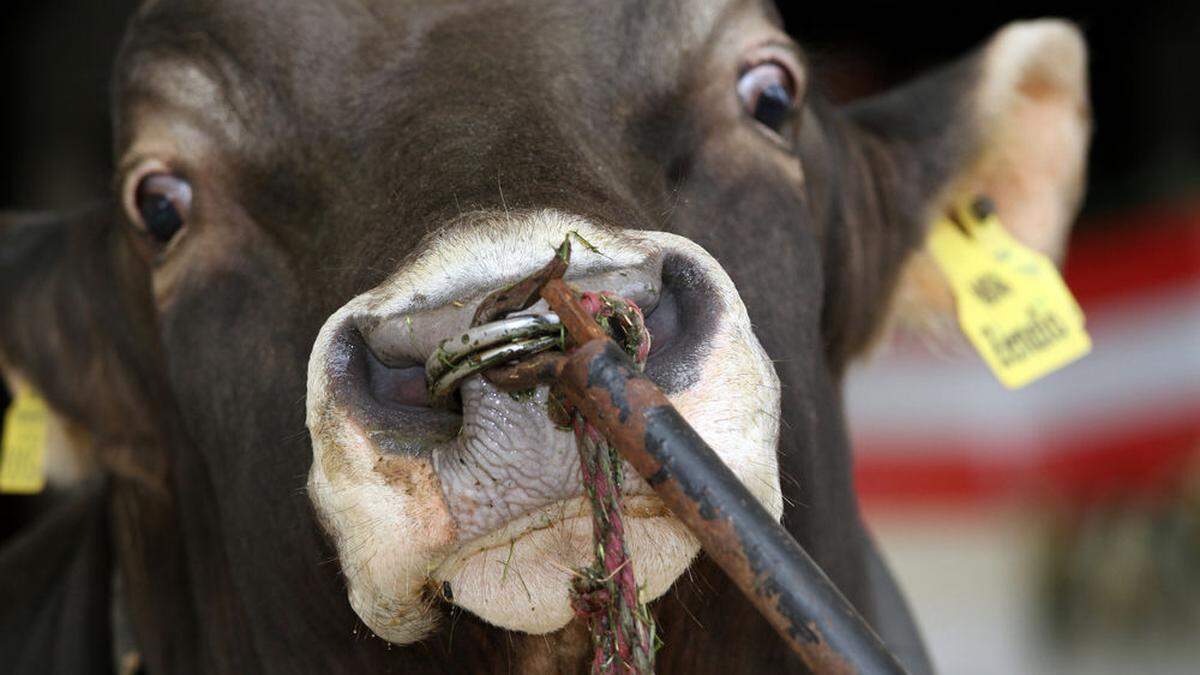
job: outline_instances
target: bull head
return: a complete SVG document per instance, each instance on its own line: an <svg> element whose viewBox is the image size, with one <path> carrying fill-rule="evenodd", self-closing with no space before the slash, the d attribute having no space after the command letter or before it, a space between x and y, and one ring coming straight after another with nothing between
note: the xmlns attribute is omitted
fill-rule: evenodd
<svg viewBox="0 0 1200 675"><path fill-rule="evenodd" d="M1089 125L1084 45L1077 29L1056 20L1013 24L964 59L895 91L842 108L827 103L772 9L755 2L284 3L149 1L134 18L115 68L116 197L111 208L57 217L8 217L0 232L0 360L8 376L33 382L64 420L88 433L87 453L109 477L113 540L138 640L152 669L324 669L401 662L414 671L466 668L510 659L529 669L577 668L584 650L567 604L568 577L591 553L571 438L545 420L543 393L517 401L478 379L465 384L457 412L428 407L421 366L440 340L465 327L482 296L535 270L570 231L595 244L570 269L573 283L621 292L644 305L657 344L647 371L764 505L778 515L915 671L928 668L907 611L858 518L840 402L840 375L896 312L901 319L947 312L946 293L920 252L926 222L965 194L988 193L1019 238L1056 254L1080 199ZM778 666L788 659L747 604L713 574L690 535L640 480L628 480L632 558L665 632L660 666L685 672ZM354 640L355 615L388 643L427 645L388 651L382 642ZM469 610L455 639L445 606ZM690 614L722 644L697 644Z"/></svg>

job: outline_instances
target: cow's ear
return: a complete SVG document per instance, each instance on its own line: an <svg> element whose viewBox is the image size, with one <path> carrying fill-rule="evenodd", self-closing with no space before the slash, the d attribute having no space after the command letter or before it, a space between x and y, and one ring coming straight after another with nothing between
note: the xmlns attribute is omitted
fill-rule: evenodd
<svg viewBox="0 0 1200 675"><path fill-rule="evenodd" d="M1058 19L1013 23L999 31L979 50L956 63L890 93L855 106L848 112L858 125L889 143L915 222L925 226L952 207L983 194L993 199L1004 226L1023 242L1060 261L1068 232L1081 202L1091 130L1086 45L1078 27ZM895 311L902 323L928 324L930 319L942 322L952 316L953 301L948 288L929 255L922 251L912 258L902 272Z"/></svg>
<svg viewBox="0 0 1200 675"><path fill-rule="evenodd" d="M58 438L56 429L66 430L62 439L77 453L148 481L161 480L162 466L146 452L160 445L161 433L154 410L163 404L156 388L152 308L143 262L126 244L107 207L68 215L0 213L0 370L11 387L30 387L45 399L52 412L51 438Z"/></svg>

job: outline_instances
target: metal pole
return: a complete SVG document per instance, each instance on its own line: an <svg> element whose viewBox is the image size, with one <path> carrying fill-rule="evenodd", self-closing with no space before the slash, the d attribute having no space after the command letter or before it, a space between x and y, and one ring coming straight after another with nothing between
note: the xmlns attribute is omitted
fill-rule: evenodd
<svg viewBox="0 0 1200 675"><path fill-rule="evenodd" d="M692 429L653 382L637 370L627 354L603 333L578 305L573 292L560 280L553 280L541 292L560 317L579 348L554 364L558 383L568 398L657 492L674 514L697 536L704 548L812 671L822 673L896 674L905 672L867 624L790 534L766 511L699 435Z"/></svg>

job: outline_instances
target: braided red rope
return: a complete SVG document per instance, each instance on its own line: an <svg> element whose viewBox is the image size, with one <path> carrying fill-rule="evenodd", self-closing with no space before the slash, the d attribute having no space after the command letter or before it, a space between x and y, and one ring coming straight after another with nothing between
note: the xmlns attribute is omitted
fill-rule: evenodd
<svg viewBox="0 0 1200 675"><path fill-rule="evenodd" d="M594 651L591 673L648 675L654 671L655 627L647 607L640 599L633 568L625 544L621 489L621 457L579 412L569 409L580 455L583 483L592 505L595 563L580 571L573 584L571 602L577 615L589 621ZM583 293L580 303L631 356L639 367L644 366L650 345L650 337L645 328L641 311L631 302L610 294Z"/></svg>

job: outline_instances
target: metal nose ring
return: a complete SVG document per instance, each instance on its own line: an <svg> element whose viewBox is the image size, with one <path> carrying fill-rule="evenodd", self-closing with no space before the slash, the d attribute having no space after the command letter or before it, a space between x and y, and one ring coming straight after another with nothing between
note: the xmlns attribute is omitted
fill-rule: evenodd
<svg viewBox="0 0 1200 675"><path fill-rule="evenodd" d="M425 364L431 399L434 405L445 406L456 388L467 377L510 361L519 360L540 352L563 346L564 329L558 315L552 314L526 315L507 318L472 327L460 335L443 340Z"/></svg>

